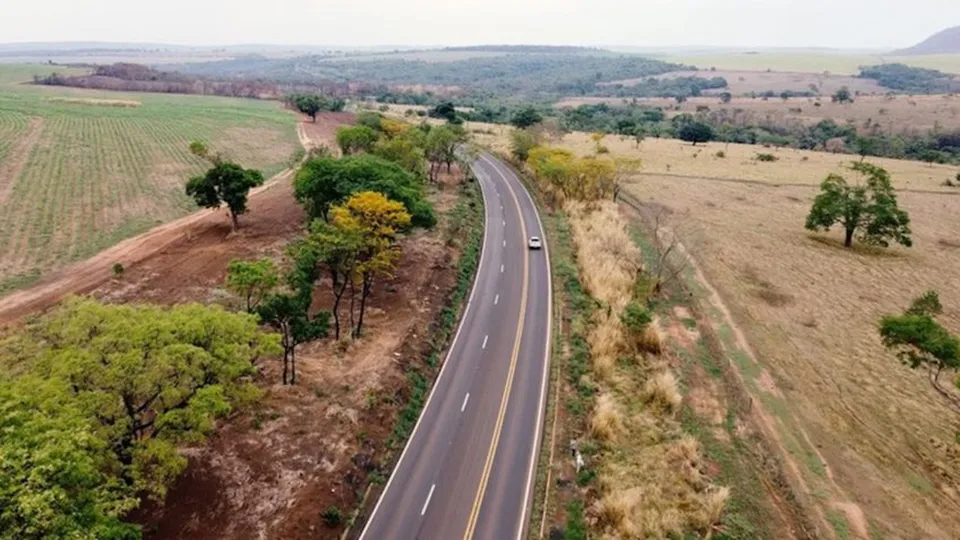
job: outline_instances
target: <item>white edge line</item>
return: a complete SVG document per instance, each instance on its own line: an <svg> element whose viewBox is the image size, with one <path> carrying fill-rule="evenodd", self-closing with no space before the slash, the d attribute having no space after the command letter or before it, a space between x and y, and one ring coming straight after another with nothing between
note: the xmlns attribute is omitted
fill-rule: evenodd
<svg viewBox="0 0 960 540"><path fill-rule="evenodd" d="M518 182L528 200L534 209L543 238L543 246L548 264L547 263L548 306L547 337L544 356L545 361L540 393L540 406L538 411L536 436L531 451L530 467L524 494L524 501L516 539L520 540L524 538L524 531L526 527L526 519L528 508L531 502L530 498L542 432L542 424L546 403L545 399L548 381L550 355L552 335L553 297L552 280L552 269L549 263L549 251L544 230L539 212L526 187L518 178ZM514 174L512 170L507 169L510 173Z"/></svg>
<svg viewBox="0 0 960 540"><path fill-rule="evenodd" d="M436 486L437 485L433 484L432 485L428 494L421 512L422 517L425 513L428 507Z"/></svg>
<svg viewBox="0 0 960 540"><path fill-rule="evenodd" d="M486 215L486 193L483 189L484 184L480 183L482 197L484 201L484 233L481 246L481 256L473 280L471 292L456 332L448 350L439 374L433 385L412 432L396 464L378 501L366 522L359 538L361 540L365 537L369 526L373 521L378 510L395 477L395 475L408 451L411 443L415 437L423 419L425 413L431 402L449 363L450 356L455 348L463 326L463 322L467 317L473 305L479 279L488 250L484 249L486 245L488 229Z"/></svg>
<svg viewBox="0 0 960 540"><path fill-rule="evenodd" d="M464 412L470 396L469 392L465 394L465 397L461 407L461 412Z"/></svg>

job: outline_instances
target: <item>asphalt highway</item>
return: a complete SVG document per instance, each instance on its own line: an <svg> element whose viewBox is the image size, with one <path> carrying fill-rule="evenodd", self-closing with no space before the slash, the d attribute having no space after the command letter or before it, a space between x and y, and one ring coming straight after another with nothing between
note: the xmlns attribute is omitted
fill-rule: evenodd
<svg viewBox="0 0 960 540"><path fill-rule="evenodd" d="M482 190L485 207L485 230L481 258L471 295L449 352L417 424L360 536L361 540L464 539L520 539L526 534L547 390L552 309L549 252L535 204L511 168L486 153L471 164ZM542 250L528 250L528 240L532 235L544 239Z"/></svg>

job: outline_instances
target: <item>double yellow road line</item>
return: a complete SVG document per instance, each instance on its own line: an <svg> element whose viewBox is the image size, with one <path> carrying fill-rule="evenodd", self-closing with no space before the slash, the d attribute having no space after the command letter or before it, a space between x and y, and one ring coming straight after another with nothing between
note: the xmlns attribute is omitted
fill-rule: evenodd
<svg viewBox="0 0 960 540"><path fill-rule="evenodd" d="M502 398L493 435L477 492L463 539L471 540L475 531L479 514L501 434L509 401L523 334L528 291L529 273L529 250L523 249L523 275L520 313L515 340L504 392ZM519 200L514 189L504 175L493 165L493 169L503 180L509 191L517 209L521 230L521 237L523 243L527 237L526 226Z"/></svg>

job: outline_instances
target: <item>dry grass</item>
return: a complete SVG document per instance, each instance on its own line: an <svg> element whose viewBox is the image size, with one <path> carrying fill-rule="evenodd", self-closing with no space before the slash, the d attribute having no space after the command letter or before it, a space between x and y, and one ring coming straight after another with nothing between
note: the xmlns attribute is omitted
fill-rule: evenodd
<svg viewBox="0 0 960 540"><path fill-rule="evenodd" d="M644 387L642 398L647 404L655 409L668 414L672 414L677 411L682 401L682 396L679 391L677 379L670 371L662 371L648 379Z"/></svg>
<svg viewBox="0 0 960 540"><path fill-rule="evenodd" d="M921 376L903 367L881 344L875 326L882 315L902 310L920 291L938 289L947 311L942 319L949 328L960 332L960 282L955 275L960 262L956 229L960 199L938 184L944 177L956 175L955 169L902 161L872 160L890 170L902 205L912 215L915 247L883 251L841 248L836 235L812 236L802 226L818 183L848 157L809 152L781 151L781 163L760 165L748 159L759 149L730 144L726 161L711 157L722 145L713 144L701 150L675 141L647 140L638 152L647 167L626 189L638 200L655 201L693 219L698 233L687 244L711 284L716 287L757 354L761 364L734 358L756 402L777 428L778 437L812 499L823 504L823 513L829 513L831 501L855 501L872 527L898 538L955 538L960 526L960 473L944 445L934 442L952 440L955 418ZM604 500L604 517L609 523L629 498L624 494ZM632 143L609 141L613 152L637 156ZM573 134L565 141L581 152L587 149L586 135ZM733 339L729 329L720 333L725 343Z"/></svg>
<svg viewBox="0 0 960 540"><path fill-rule="evenodd" d="M833 104L830 97L812 98L792 98L785 101L779 98L764 99L743 97L735 98L728 104L722 104L717 97L699 97L689 99L676 110L668 110L668 116L684 113L695 113L698 106L708 106L711 111L725 109L732 113L737 109L753 113L754 121L773 122L781 124L799 123L814 124L829 117L841 124L851 120L862 131L867 121L878 125L877 130L884 134L901 132L907 130L927 131L938 125L946 130L960 128L960 97L947 95L915 96L898 95L894 96L857 96L853 104ZM565 99L557 103L558 107L575 107L582 104L607 103L613 105L623 105L631 99L585 97ZM678 105L674 100L661 98L637 99L641 105L671 109ZM814 104L818 101L822 104L818 107Z"/></svg>
<svg viewBox="0 0 960 540"><path fill-rule="evenodd" d="M619 435L623 430L623 424L622 415L618 409L613 397L609 394L603 394L598 397L591 419L591 434L599 440L611 443L616 441Z"/></svg>
<svg viewBox="0 0 960 540"><path fill-rule="evenodd" d="M139 101L127 100L108 99L72 98L57 97L55 98L48 98L44 100L53 103L73 104L98 106L117 107L139 107L143 104Z"/></svg>
<svg viewBox="0 0 960 540"><path fill-rule="evenodd" d="M713 486L704 471L704 464L697 441L683 434L675 415L682 400L676 379L663 362L637 356L634 362L619 362L622 355L631 353L618 315L633 297L641 257L628 233L626 223L615 204L606 201L587 204L566 203L582 281L592 297L601 303L588 334L595 376L600 380L601 393L594 407L590 423L592 436L603 442L608 450L597 465L600 497L591 507L603 537L627 539L678 537L693 532L705 533L719 518L729 491ZM660 335L654 327L644 334L645 349L660 349Z"/></svg>

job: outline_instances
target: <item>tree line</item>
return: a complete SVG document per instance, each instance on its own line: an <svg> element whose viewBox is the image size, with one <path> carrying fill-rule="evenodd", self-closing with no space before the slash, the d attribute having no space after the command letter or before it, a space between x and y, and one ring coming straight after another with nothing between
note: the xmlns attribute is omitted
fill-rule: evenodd
<svg viewBox="0 0 960 540"><path fill-rule="evenodd" d="M216 428L216 420L257 400L263 392L252 382L265 361L280 358L282 384L297 384L296 350L299 344L327 337L361 338L370 299L379 283L393 275L401 259L398 239L415 227L432 227L437 221L426 194L429 133L456 129L448 126L412 126L380 118L362 117L362 127L376 130L376 141L336 159L327 151L316 152L299 170L294 182L295 195L310 217L304 235L288 245L282 260L231 261L224 287L235 294L240 308L236 314L216 306L105 305L91 299L73 299L15 332L0 337L0 538L139 539L140 529L125 518L147 498L160 502L188 462L178 449L185 444L201 444ZM185 189L203 207L227 206L234 228L248 208L249 190L263 181L261 172L243 167L197 142L190 150L210 163L209 171L190 180ZM330 295L330 310L312 308L319 295Z"/></svg>

